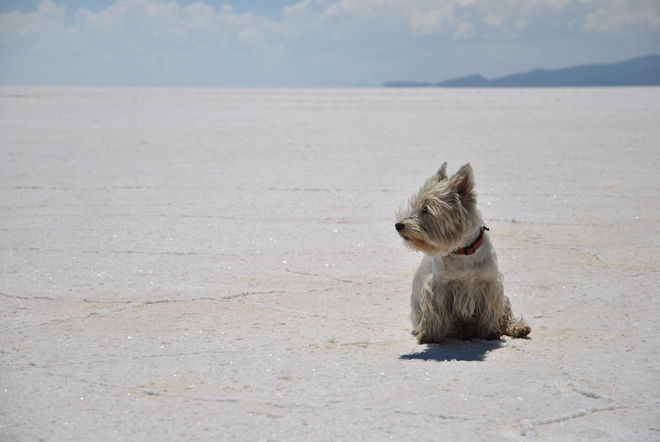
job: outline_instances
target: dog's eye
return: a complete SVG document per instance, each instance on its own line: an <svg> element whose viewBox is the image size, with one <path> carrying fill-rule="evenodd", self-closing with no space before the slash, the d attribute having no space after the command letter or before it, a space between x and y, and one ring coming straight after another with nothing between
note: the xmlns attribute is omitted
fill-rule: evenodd
<svg viewBox="0 0 660 442"><path fill-rule="evenodd" d="M429 213L428 209L426 208L422 208L420 212L421 215L424 216L428 215Z"/></svg>

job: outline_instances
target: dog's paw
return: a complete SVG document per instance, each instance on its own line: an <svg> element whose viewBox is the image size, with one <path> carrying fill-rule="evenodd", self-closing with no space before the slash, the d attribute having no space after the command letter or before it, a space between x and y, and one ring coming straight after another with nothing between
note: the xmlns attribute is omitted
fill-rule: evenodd
<svg viewBox="0 0 660 442"><path fill-rule="evenodd" d="M416 337L418 344L426 344L431 343L430 338L428 334L425 330L416 329L412 331L412 334Z"/></svg>

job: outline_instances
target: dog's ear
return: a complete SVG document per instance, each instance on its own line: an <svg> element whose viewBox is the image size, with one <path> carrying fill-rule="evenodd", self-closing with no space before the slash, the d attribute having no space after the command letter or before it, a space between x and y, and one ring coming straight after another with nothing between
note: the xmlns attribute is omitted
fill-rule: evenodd
<svg viewBox="0 0 660 442"><path fill-rule="evenodd" d="M447 162L444 162L436 174L435 177L438 182L448 179L447 178L446 170L447 166Z"/></svg>
<svg viewBox="0 0 660 442"><path fill-rule="evenodd" d="M450 182L451 187L459 196L464 204L472 204L476 202L476 196L474 190L475 186L474 181L473 170L470 164L466 163L451 177Z"/></svg>

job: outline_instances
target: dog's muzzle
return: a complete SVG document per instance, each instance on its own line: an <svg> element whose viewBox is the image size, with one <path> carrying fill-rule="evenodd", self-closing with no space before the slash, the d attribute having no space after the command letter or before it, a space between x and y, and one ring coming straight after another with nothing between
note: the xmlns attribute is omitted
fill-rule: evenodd
<svg viewBox="0 0 660 442"><path fill-rule="evenodd" d="M395 225L397 232L401 232L404 229L405 225L403 223L397 222Z"/></svg>

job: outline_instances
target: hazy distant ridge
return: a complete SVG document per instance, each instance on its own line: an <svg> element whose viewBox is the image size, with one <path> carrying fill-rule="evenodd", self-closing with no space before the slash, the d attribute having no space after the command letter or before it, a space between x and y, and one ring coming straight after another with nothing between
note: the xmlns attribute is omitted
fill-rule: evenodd
<svg viewBox="0 0 660 442"><path fill-rule="evenodd" d="M610 64L591 64L552 70L536 69L528 72L513 74L489 80L481 75L477 74L435 83L425 83L410 81L403 81L385 82L384 87L574 87L597 86L643 86L660 85L660 55L652 54Z"/></svg>

